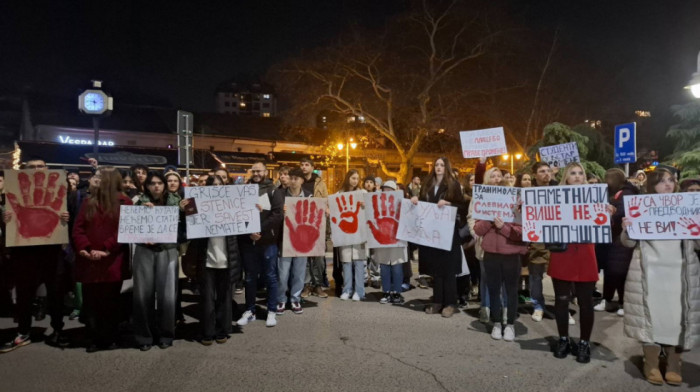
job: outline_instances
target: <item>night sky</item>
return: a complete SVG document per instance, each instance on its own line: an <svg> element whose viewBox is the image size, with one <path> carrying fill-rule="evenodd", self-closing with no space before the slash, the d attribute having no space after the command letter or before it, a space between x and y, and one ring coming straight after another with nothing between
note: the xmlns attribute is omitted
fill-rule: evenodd
<svg viewBox="0 0 700 392"><path fill-rule="evenodd" d="M69 7L67 2L4 2L0 7L0 93L18 92L25 88L62 96L74 96L93 78L104 79L106 87L116 96L127 97L137 103L166 104L194 111L213 111L213 94L218 83L242 74L262 76L271 65L334 40L352 25L380 27L390 18L408 9L410 2L393 0L245 1L191 1L169 2L124 0L80 2L81 6ZM505 1L518 28L537 31L544 36L559 25L562 48L584 64L589 74L571 74L572 78L581 79L581 88L600 90L601 105L625 102L663 117L671 104L688 102L688 94L682 88L695 70L700 43L700 0L633 1L623 0L589 1L538 1L514 0Z"/></svg>

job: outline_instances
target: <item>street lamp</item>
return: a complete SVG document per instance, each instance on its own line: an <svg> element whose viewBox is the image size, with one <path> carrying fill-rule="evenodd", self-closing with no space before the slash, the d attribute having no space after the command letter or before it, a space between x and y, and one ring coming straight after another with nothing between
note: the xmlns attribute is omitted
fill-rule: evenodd
<svg viewBox="0 0 700 392"><path fill-rule="evenodd" d="M501 157L504 161L508 161L509 158L510 160L510 172L513 176L514 174L514 160L519 160L522 158L522 154L518 153L514 154L505 154Z"/></svg>
<svg viewBox="0 0 700 392"><path fill-rule="evenodd" d="M349 152L350 148L355 149L356 149L357 145L353 138L350 138L345 144L341 143L338 143L337 146L338 150L341 151L345 148L346 156L346 174L349 170L349 156L350 158Z"/></svg>
<svg viewBox="0 0 700 392"><path fill-rule="evenodd" d="M700 54L699 52L698 57L697 72L693 73L691 79L688 84L685 88L691 90L691 92L695 98L700 98Z"/></svg>

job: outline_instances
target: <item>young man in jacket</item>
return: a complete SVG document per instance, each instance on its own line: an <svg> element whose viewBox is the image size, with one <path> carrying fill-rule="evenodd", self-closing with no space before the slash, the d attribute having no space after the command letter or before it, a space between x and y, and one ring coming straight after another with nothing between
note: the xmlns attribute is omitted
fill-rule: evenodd
<svg viewBox="0 0 700 392"><path fill-rule="evenodd" d="M300 297L305 298L312 294L314 294L321 298L327 298L328 296L323 289L324 279L326 268L326 261L324 256L317 257L309 257L307 268L305 281L306 285ZM314 172L314 162L307 158L300 159L300 168L304 176L304 182L301 186L305 193L310 193L313 197L324 198L328 197L328 191L326 185L321 177ZM326 232L330 235L330 229Z"/></svg>
<svg viewBox="0 0 700 392"><path fill-rule="evenodd" d="M268 172L264 163L259 161L253 164L251 171L252 176L248 183L259 185L259 196L269 198L271 206L270 210L262 210L259 205L261 232L239 236L239 245L245 273L245 294L246 310L237 322L238 326L244 326L251 322L256 320L255 305L259 277L261 272L264 274L267 291L267 312L266 326L273 327L277 324L276 317L277 292L278 280L277 273L278 243L282 228L284 193L276 190L273 182L268 177Z"/></svg>

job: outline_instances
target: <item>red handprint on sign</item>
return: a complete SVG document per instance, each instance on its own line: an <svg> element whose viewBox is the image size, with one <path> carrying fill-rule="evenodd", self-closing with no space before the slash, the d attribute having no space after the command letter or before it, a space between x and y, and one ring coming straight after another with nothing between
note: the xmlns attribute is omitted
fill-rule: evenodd
<svg viewBox="0 0 700 392"><path fill-rule="evenodd" d="M14 193L8 192L7 199L16 215L18 231L19 235L25 238L50 237L60 222L60 211L66 194L66 185L62 185L57 189L57 181L60 175L54 172L50 173L46 184L46 172L35 171L31 180L29 174L21 171L17 176L22 199L22 204ZM32 179L33 181L33 193L32 190Z"/></svg>
<svg viewBox="0 0 700 392"><path fill-rule="evenodd" d="M596 218L594 219L594 223L597 225L603 225L607 223L609 219L608 220L607 209L607 205L602 203L599 203L594 205L594 213L596 214Z"/></svg>
<svg viewBox="0 0 700 392"><path fill-rule="evenodd" d="M376 224L372 221L367 221L373 235L377 242L383 245L388 245L397 243L396 234L398 230L398 222L400 211L395 205L395 196L391 194L387 197L385 192L380 194L372 194L371 198L374 211L373 216Z"/></svg>
<svg viewBox="0 0 700 392"><path fill-rule="evenodd" d="M523 229L526 233L528 240L532 242L537 242L541 238L536 234L535 229L536 231L536 226L534 222L529 221L528 220L523 227Z"/></svg>
<svg viewBox="0 0 700 392"><path fill-rule="evenodd" d="M358 216L360 206L360 202L359 200L355 202L352 194L351 193L346 201L345 195L335 198L340 212L339 217L340 221L335 217L332 218L332 222L337 225L344 233L353 234L357 232L359 223ZM352 210L353 206L355 210Z"/></svg>
<svg viewBox="0 0 700 392"><path fill-rule="evenodd" d="M687 229L692 236L699 236L700 234L700 225L693 219L685 217L681 217L679 220L679 225L684 228Z"/></svg>
<svg viewBox="0 0 700 392"><path fill-rule="evenodd" d="M634 197L630 199L629 205L630 205L629 209L630 217L632 218L636 218L640 216L641 216L641 212L639 211L641 203L641 198Z"/></svg>
<svg viewBox="0 0 700 392"><path fill-rule="evenodd" d="M315 201L304 200L297 201L295 208L295 219L296 227L287 216L285 219L285 223L289 231L289 236L292 247L299 252L304 253L310 252L314 247L320 235L320 228L324 211L323 207L318 207Z"/></svg>

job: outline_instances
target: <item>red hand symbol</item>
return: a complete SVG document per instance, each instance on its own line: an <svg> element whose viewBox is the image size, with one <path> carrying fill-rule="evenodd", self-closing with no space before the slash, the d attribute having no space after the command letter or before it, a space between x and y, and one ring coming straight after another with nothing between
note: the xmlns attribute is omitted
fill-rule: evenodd
<svg viewBox="0 0 700 392"><path fill-rule="evenodd" d="M680 219L680 225L684 227L689 230L690 234L693 236L699 236L700 234L700 225L697 223L692 219L684 217L683 217L681 218Z"/></svg>
<svg viewBox="0 0 700 392"><path fill-rule="evenodd" d="M536 234L535 229L535 224L531 222L527 222L524 227L523 227L526 232L528 240L532 242L536 242L541 238Z"/></svg>
<svg viewBox="0 0 700 392"><path fill-rule="evenodd" d="M22 205L14 193L7 193L7 199L16 215L17 221L18 233L25 238L50 237L59 223L60 219L59 211L66 195L66 186L61 184L55 197L54 196L59 175L54 172L49 175L48 186L44 183L46 178L46 172L36 171L33 177L34 187L31 199L30 194L32 183L28 174L24 172L18 173L18 181L22 198Z"/></svg>
<svg viewBox="0 0 700 392"><path fill-rule="evenodd" d="M285 217L285 223L289 231L289 237L293 248L299 252L304 253L310 252L314 247L320 235L320 229L322 218L324 213L323 208L317 207L316 203L305 199L297 202L295 208L295 220L296 226L294 226L289 217Z"/></svg>
<svg viewBox="0 0 700 392"><path fill-rule="evenodd" d="M608 217L606 213L606 205L604 204L595 204L594 206L594 210L597 214L597 216L594 222L597 225L603 225L607 223L608 221Z"/></svg>
<svg viewBox="0 0 700 392"><path fill-rule="evenodd" d="M336 217L332 217L332 222L338 226L345 233L353 234L357 232L359 223L357 218L360 206L360 201L353 202L353 195L350 194L347 202L344 194L336 198L336 200L340 213L340 223ZM355 209L352 211L353 205Z"/></svg>
<svg viewBox="0 0 700 392"><path fill-rule="evenodd" d="M395 201L395 196L390 194L388 198L386 193L381 193L381 195L375 193L371 196L374 213L373 215L376 225L371 221L367 221L374 237L380 244L385 245L395 244L397 242L396 238L396 234L398 230L398 222L400 210L396 208ZM381 206L378 206L378 199L381 199Z"/></svg>
<svg viewBox="0 0 700 392"><path fill-rule="evenodd" d="M631 219L632 218L636 218L640 216L641 216L641 212L639 211L641 202L641 199L637 198L632 198L630 201L630 206L629 210Z"/></svg>

